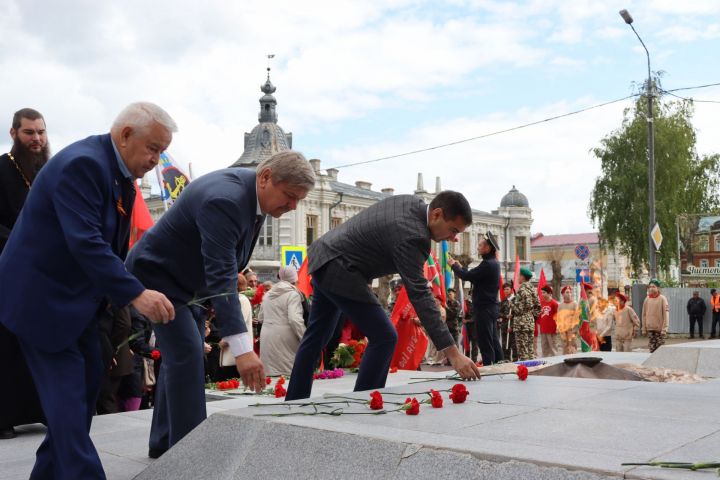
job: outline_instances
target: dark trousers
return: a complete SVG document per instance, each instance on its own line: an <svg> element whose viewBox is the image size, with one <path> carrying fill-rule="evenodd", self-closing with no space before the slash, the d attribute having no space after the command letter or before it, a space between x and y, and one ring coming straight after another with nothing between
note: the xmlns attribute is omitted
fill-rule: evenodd
<svg viewBox="0 0 720 480"><path fill-rule="evenodd" d="M477 331L474 320L464 324L466 333L468 346L468 350L465 350L465 355L469 357L473 362L477 362L478 350L479 352L478 346Z"/></svg>
<svg viewBox="0 0 720 480"><path fill-rule="evenodd" d="M157 324L153 326L162 354L162 361L156 385L154 406L149 443L151 449L166 451L206 419L206 407L204 389L204 354L203 350L204 328L204 319L196 319L189 308L177 307L174 321L167 324Z"/></svg>
<svg viewBox="0 0 720 480"><path fill-rule="evenodd" d="M48 428L46 436L36 453L36 461L30 478L34 480L87 479L106 479L97 451L90 438L89 433L103 375L103 368L97 327L94 321L72 345L61 351L52 353L39 350L21 340L21 347L36 385L47 422Z"/></svg>
<svg viewBox="0 0 720 480"><path fill-rule="evenodd" d="M499 339L497 329L497 321L499 317L499 308L497 304L489 304L487 305L475 305L474 318L474 322L477 333L477 338L483 362L483 365L491 365L503 360L503 351Z"/></svg>
<svg viewBox="0 0 720 480"><path fill-rule="evenodd" d="M0 430L7 429L20 425L45 422L37 391L18 340L13 333L0 324L0 385L4 385L6 389L0 397Z"/></svg>
<svg viewBox="0 0 720 480"><path fill-rule="evenodd" d="M698 323L699 336L703 336L703 316L697 315L690 315L689 317L690 327L689 332L690 330L690 336L694 336L695 327L695 323ZM714 322L713 325L714 328Z"/></svg>
<svg viewBox="0 0 720 480"><path fill-rule="evenodd" d="M711 337L715 337L716 335L716 325L720 325L720 312L714 312L713 311L712 316Z"/></svg>
<svg viewBox="0 0 720 480"><path fill-rule="evenodd" d="M612 337L610 336L603 336L603 338L604 342L600 344L599 349L601 351L605 351L609 352L612 351Z"/></svg>
<svg viewBox="0 0 720 480"><path fill-rule="evenodd" d="M354 301L328 292L313 281L314 292L308 326L297 352L285 400L292 400L309 398L312 387L314 369L323 349L330 341L342 312L368 337L368 344L360 364L354 391L360 391L383 388L385 384L397 340L397 332L380 305Z"/></svg>

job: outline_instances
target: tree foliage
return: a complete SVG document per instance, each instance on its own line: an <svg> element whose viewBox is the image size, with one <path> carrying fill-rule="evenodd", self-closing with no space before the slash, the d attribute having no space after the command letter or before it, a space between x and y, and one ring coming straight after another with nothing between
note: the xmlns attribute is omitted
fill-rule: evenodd
<svg viewBox="0 0 720 480"><path fill-rule="evenodd" d="M599 146L591 151L601 162L601 175L596 179L588 210L591 219L605 242L627 256L636 275L647 264L649 256L648 159L647 155L648 137L647 131L646 96L640 95L632 108L625 109L621 127L602 139ZM679 214L709 212L717 209L720 166L720 154L699 156L695 149L696 133L692 123L693 105L690 100L667 101L656 96L654 116L655 158L655 195L656 217L664 237L661 248L657 255L658 269L666 272L677 255L676 219Z"/></svg>

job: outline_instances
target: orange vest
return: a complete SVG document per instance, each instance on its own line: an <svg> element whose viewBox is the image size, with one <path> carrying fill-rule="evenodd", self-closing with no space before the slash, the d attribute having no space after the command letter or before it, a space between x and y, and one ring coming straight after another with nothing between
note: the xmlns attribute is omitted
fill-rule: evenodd
<svg viewBox="0 0 720 480"><path fill-rule="evenodd" d="M711 296L711 303L713 312L720 312L720 295L715 295Z"/></svg>

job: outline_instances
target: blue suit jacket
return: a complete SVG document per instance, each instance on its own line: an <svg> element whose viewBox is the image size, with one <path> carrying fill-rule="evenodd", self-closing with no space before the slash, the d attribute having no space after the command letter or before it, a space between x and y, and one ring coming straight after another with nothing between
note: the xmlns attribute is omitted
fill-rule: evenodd
<svg viewBox="0 0 720 480"><path fill-rule="evenodd" d="M170 298L176 306L185 304L194 298L226 294L212 299L215 310L218 333L222 337L247 331L237 296L237 275L248 263L257 238L256 225L257 200L255 171L242 168L229 168L210 173L192 181L156 225L152 227L130 251L126 263L128 268L146 287L160 291Z"/></svg>
<svg viewBox="0 0 720 480"><path fill-rule="evenodd" d="M131 199L122 199L123 189L127 192L133 188L120 172L110 138L109 134L80 140L58 152L38 174L0 259L0 322L26 342L46 351L60 351L74 342L94 319L99 307L106 299L117 306L125 306L145 289L125 268L121 258L127 251L127 228L118 228L130 219L120 213L119 200L128 216L132 210Z"/></svg>

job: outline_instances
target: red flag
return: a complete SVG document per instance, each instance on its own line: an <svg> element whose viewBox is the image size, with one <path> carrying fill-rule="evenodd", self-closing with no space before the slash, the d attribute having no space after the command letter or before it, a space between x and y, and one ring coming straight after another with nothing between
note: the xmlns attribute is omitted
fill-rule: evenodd
<svg viewBox="0 0 720 480"><path fill-rule="evenodd" d="M541 294L542 288L546 286L547 285L547 281L544 273L544 269L541 269L541 272L539 278L537 290L539 299L543 299Z"/></svg>
<svg viewBox="0 0 720 480"><path fill-rule="evenodd" d="M443 276L439 274L438 263L435 255L431 252L428 257L424 266L424 271L425 277L430 283L432 291L434 297L439 297L443 306L446 306L446 294Z"/></svg>
<svg viewBox="0 0 720 480"><path fill-rule="evenodd" d="M153 226L154 222L152 217L139 189L137 183L134 183L136 192L130 222L130 231L129 248L132 248L135 243L140 240L143 234Z"/></svg>
<svg viewBox="0 0 720 480"><path fill-rule="evenodd" d="M589 301L583 284L581 286L581 295L579 307L579 331L581 342L581 348L582 352L597 351L599 350L599 345L596 334L592 330L590 327L590 322Z"/></svg>
<svg viewBox="0 0 720 480"><path fill-rule="evenodd" d="M414 320L418 316L409 300L406 290L403 286L397 296L395 305L391 314L391 321L395 327L398 334L398 340L391 363L391 368L396 368L406 370L417 370L421 363L426 351L428 343L428 339L421 327L417 325Z"/></svg>
<svg viewBox="0 0 720 480"><path fill-rule="evenodd" d="M506 299L506 295L505 295L503 286L504 282L503 280L502 273L500 273L499 285L499 292L500 300L503 301Z"/></svg>
<svg viewBox="0 0 720 480"><path fill-rule="evenodd" d="M311 281L311 276L308 272L308 260L306 256L298 272L298 279L296 285L299 291L300 291L307 297L312 296L313 292Z"/></svg>
<svg viewBox="0 0 720 480"><path fill-rule="evenodd" d="M513 287L514 291L517 292L519 288L520 284L519 278L520 274L520 264L519 257L516 253L516 259L514 272Z"/></svg>

